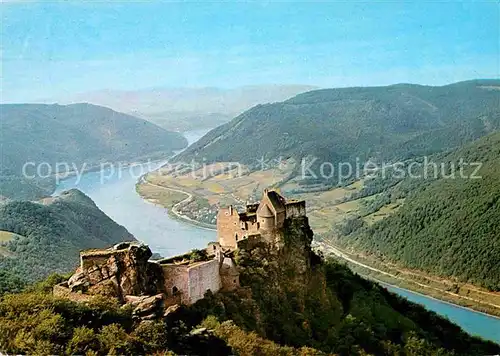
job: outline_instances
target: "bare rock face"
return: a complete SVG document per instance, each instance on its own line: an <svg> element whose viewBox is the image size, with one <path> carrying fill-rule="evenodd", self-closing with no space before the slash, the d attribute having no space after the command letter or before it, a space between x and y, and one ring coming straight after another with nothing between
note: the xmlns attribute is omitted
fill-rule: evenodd
<svg viewBox="0 0 500 356"><path fill-rule="evenodd" d="M285 268L285 266L295 269L294 274L297 276L305 277L314 262L315 256L311 249L311 245L313 238L313 232L309 224L307 217L298 217L286 220L283 233L283 240L284 242L281 265Z"/></svg>
<svg viewBox="0 0 500 356"><path fill-rule="evenodd" d="M164 309L164 294L161 293L156 295L150 296L144 296L140 297L136 296L125 296L125 301L126 303L135 307L132 313L133 318L144 320L149 320L156 319L162 316Z"/></svg>
<svg viewBox="0 0 500 356"><path fill-rule="evenodd" d="M181 310L181 306L179 304L175 304L170 306L164 311L163 317L167 318L168 317L176 313L180 310Z"/></svg>
<svg viewBox="0 0 500 356"><path fill-rule="evenodd" d="M90 283L86 275L82 272L81 268L78 268L75 273L75 274L72 275L68 281L68 285L72 292L85 292L88 288L90 285Z"/></svg>
<svg viewBox="0 0 500 356"><path fill-rule="evenodd" d="M107 250L89 251L81 254L82 261L81 265L73 276L69 279L68 284L69 289L73 292L79 292L94 295L100 295L119 298L118 299L123 302L125 296L155 295L160 291L162 275L161 267L154 263L147 262L152 254L148 246L136 243L121 243Z"/></svg>

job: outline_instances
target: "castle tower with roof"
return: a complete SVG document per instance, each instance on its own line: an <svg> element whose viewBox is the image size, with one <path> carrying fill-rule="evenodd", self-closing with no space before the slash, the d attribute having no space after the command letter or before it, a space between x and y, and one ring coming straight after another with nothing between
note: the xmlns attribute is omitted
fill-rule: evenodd
<svg viewBox="0 0 500 356"><path fill-rule="evenodd" d="M250 238L248 237L257 238L259 235L264 237L274 235L282 229L286 219L301 216L306 216L306 210L305 201L301 200L287 200L275 190L271 190L265 189L261 201L257 204L250 204L246 206L246 211L241 213L231 206L219 210L217 218L217 240L221 247L232 250L238 248L238 242Z"/></svg>

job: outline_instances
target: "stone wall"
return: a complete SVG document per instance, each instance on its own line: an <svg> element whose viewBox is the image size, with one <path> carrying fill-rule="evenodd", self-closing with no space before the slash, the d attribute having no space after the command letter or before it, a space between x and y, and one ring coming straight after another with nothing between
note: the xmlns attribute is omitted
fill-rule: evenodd
<svg viewBox="0 0 500 356"><path fill-rule="evenodd" d="M230 207L220 209L217 216L217 238L222 247L227 247L236 248L236 240L235 235L238 234L239 238L242 233L239 216L238 212L234 208Z"/></svg>
<svg viewBox="0 0 500 356"><path fill-rule="evenodd" d="M206 250L208 256L213 256L217 255L218 252L221 251L221 246L219 242L212 242L208 243Z"/></svg>
<svg viewBox="0 0 500 356"><path fill-rule="evenodd" d="M221 288L225 291L233 291L240 287L239 280L239 273L238 269L236 265L231 257L225 257L222 262L220 269L220 273L222 285Z"/></svg>
<svg viewBox="0 0 500 356"><path fill-rule="evenodd" d="M259 221L258 223L256 216L255 219L246 221L243 222L244 226L245 234L251 234L258 233L259 229Z"/></svg>
<svg viewBox="0 0 500 356"><path fill-rule="evenodd" d="M167 296L167 300L178 299L185 304L191 304L204 297L204 294L210 289L214 294L221 289L221 280L219 268L220 264L218 260L214 259L208 261L200 262L190 265L186 264L182 265L177 265L171 264L165 265L161 265L164 275L164 285Z"/></svg>
<svg viewBox="0 0 500 356"><path fill-rule="evenodd" d="M80 259L80 265L83 270L85 270L91 267L95 266L99 266L106 263L109 257L110 257L114 254L110 253L107 252L99 255L97 254L92 255L92 254L87 255L83 254L81 254Z"/></svg>
<svg viewBox="0 0 500 356"><path fill-rule="evenodd" d="M233 291L239 288L239 276L223 275L221 277L221 282L223 287L223 291Z"/></svg>
<svg viewBox="0 0 500 356"><path fill-rule="evenodd" d="M188 269L188 265L179 265L169 264L167 265L161 265L163 271L164 279L164 288L168 298L180 299L181 303L189 304L189 292Z"/></svg>
<svg viewBox="0 0 500 356"><path fill-rule="evenodd" d="M273 230L275 227L275 217L272 216L268 217L260 216L259 214L258 218L259 228L260 226L259 231L264 231Z"/></svg>
<svg viewBox="0 0 500 356"><path fill-rule="evenodd" d="M219 267L219 261L215 260L200 262L188 268L189 279L188 277L189 289L189 302L194 303L198 300L203 298L205 293L209 290L214 293L218 292L221 288L221 281Z"/></svg>
<svg viewBox="0 0 500 356"><path fill-rule="evenodd" d="M237 248L240 249L245 250L249 250L253 248L259 244L262 240L262 236L259 232L259 234L255 234L249 235L246 239L238 241L237 244Z"/></svg>
<svg viewBox="0 0 500 356"><path fill-rule="evenodd" d="M151 295L156 294L162 290L162 272L158 265L153 263L149 263L148 260L151 256L151 252L148 246L137 243L127 244L128 248L116 250L112 248L106 250L86 251L82 252L81 257L81 265L68 281L68 287L71 292L79 292L91 295L99 295L115 297L122 302L125 295Z"/></svg>
<svg viewBox="0 0 500 356"><path fill-rule="evenodd" d="M281 229L283 227L286 217L286 211L282 211L284 212L278 212L276 216L275 228L277 229Z"/></svg>

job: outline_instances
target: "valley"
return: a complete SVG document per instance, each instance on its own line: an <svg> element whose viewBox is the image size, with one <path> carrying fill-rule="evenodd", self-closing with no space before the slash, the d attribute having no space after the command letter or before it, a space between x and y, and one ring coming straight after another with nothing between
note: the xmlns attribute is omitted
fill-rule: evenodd
<svg viewBox="0 0 500 356"><path fill-rule="evenodd" d="M51 2L6 0L1 4L2 74L0 94L0 355L395 356L500 356L500 140L499 3L494 1L456 2L321 1L317 2L191 2L187 1Z"/></svg>
<svg viewBox="0 0 500 356"><path fill-rule="evenodd" d="M75 177L64 180L57 190L57 194L69 188L78 188L90 196L103 211L119 223L124 225L128 230L141 240L146 242L152 247L153 251L159 253L163 256L171 256L193 248L198 248L210 241L215 240L215 232L172 217L167 210L157 204L170 206L189 196L178 192L174 194L167 189L161 189L160 195L154 196L155 204L150 204L141 199L135 190L145 186L141 185L135 188L139 174L144 169L139 166L132 170L126 169L120 174L114 175L103 184L100 179L100 172L91 172L84 174L81 181L77 183ZM492 318L484 320L480 315L469 310L466 319L462 320L455 317L461 314L452 310L447 316L458 323L470 333L494 340L500 339L496 334L490 334L491 330L496 330L497 321ZM363 185L361 181L344 188L337 188L321 193L302 193L307 199L311 199L310 208L323 199L314 198L319 194L325 194L330 199L342 199L346 194L358 192ZM261 172L252 176L261 179L258 184L272 184L290 172L291 166L281 173ZM360 205L359 202L339 203L329 213L338 214L343 212L347 215ZM325 214L318 212L322 209L311 209L310 218L314 228L323 226L323 231L327 231L327 225L320 225L329 219L321 218ZM446 305L422 297L417 301L440 313L446 310ZM228 202L243 203L243 197L239 188L224 195ZM399 285L412 290L419 290L413 285L405 283L400 280L387 279L386 282ZM194 142L205 133L197 131L185 134L190 143ZM374 261L367 262L360 256L352 255L357 260L383 270L380 264L376 265ZM155 171L166 163L158 163L148 177L155 177ZM351 266L360 274L370 277L366 270L357 270L355 266ZM234 187L244 187L246 177ZM394 269L385 273L400 275L399 271ZM225 179L224 187L231 186L229 179ZM419 296L404 291L410 298ZM434 295L427 289L422 291L429 295ZM218 177L219 182L226 176L223 174ZM291 182L289 187L293 188L295 183ZM156 188L152 194L159 194ZM318 238L323 234L314 234ZM376 279L384 280L377 275ZM451 300L459 304L459 300ZM165 191L170 192L164 197ZM208 184L204 182L197 182L201 184ZM184 185L182 189L188 190Z"/></svg>
<svg viewBox="0 0 500 356"><path fill-rule="evenodd" d="M188 221L176 218L166 210L156 204L164 204L169 206L189 196L181 193L173 193L168 189L155 189L155 205L142 202L134 189L135 180L129 178L126 183L115 180L108 182L107 189L96 189L99 185L97 178L92 189L89 181L80 187L93 197L101 208L116 220L123 224L141 240L149 244L155 252L159 252L164 256L171 256L184 250L201 247L208 242L216 240L215 231L201 228ZM498 319L491 317L485 319L483 315L468 310L465 318L459 308L448 307L445 303L434 301L430 298L420 297L418 302L439 313L446 312L450 319L457 322L469 332L478 335L494 340L500 340L500 335L496 335ZM495 315L494 308L490 310L482 308L477 303L475 306L456 298L443 298L443 293L433 293L427 288L416 288L415 284L401 278L403 269L393 266L389 269L381 264L350 252L344 252L355 260L399 277L385 279L379 275L375 275L375 279L400 286L409 290L416 291L461 305L472 306L477 310L483 310ZM339 189L324 193L327 197L339 199L347 192L359 191L362 185L358 183L345 190ZM323 220L314 217L314 209L310 209L310 222L314 230ZM443 279L438 283L431 284L432 287L447 289L452 283ZM351 268L359 274L370 278L370 273L363 269L350 264ZM343 202L337 210L353 213ZM414 279L419 283L423 284L427 283L422 275ZM402 290L407 296L418 298L417 294ZM306 194L313 204L315 193ZM271 179L267 174L262 175L265 182ZM467 293L467 286L461 286L461 292ZM136 224L142 221L148 221L148 224ZM315 231L315 239L321 237ZM471 285L469 290L478 290ZM149 176L155 176L154 170ZM482 293L476 292L480 297ZM239 200L233 198L236 203ZM396 289L396 293L401 292Z"/></svg>
<svg viewBox="0 0 500 356"><path fill-rule="evenodd" d="M342 187L337 187L325 191L297 192L299 186L293 179L279 185L293 170L293 165L283 165L279 168L262 171L250 172L248 167L240 166L241 176L237 175L236 169L230 169L232 163L219 163L193 171L164 167L146 175L142 183L138 184L137 191L144 198L166 207L171 212L186 223L215 228L215 216L219 207L233 205L243 210L245 203L258 200L256 192L268 186L278 186L281 191L298 199L306 200L310 225L314 229L317 246L325 253L332 253L338 258L346 262L362 275L389 283L493 315L500 316L500 293L490 291L453 278L438 277L420 270L409 268L388 259L372 254L363 254L362 250L346 246L340 247L333 244L338 241L339 227L351 219L362 216L362 220L368 227L394 214L404 205L405 199L401 197L382 205L373 212L367 208L381 193L356 198L363 189L363 179ZM205 208L201 210L195 201L204 202ZM205 172L216 172L212 177ZM364 265L355 264L353 260Z"/></svg>
<svg viewBox="0 0 500 356"><path fill-rule="evenodd" d="M490 316L500 317L500 294L497 292L491 292L473 285L430 275L418 270L410 270L387 261L382 261L373 256L368 256L362 253L352 250L346 251L331 243L323 241L324 242L315 242L319 249L325 253L333 255L345 263L354 271L365 277L389 286L398 287L413 291L429 297L449 302L453 305L460 306L482 312Z"/></svg>
<svg viewBox="0 0 500 356"><path fill-rule="evenodd" d="M171 155L176 151L186 147L187 143L186 139L178 133L169 131L137 117L114 111L109 108L83 103L69 105L19 104L0 104L2 131L0 142L2 149L2 159L0 163L0 198L19 200L37 200L51 195L55 189L56 180L72 175L76 171L94 171L110 165L159 159ZM148 136L147 143L140 139L141 136Z"/></svg>
<svg viewBox="0 0 500 356"><path fill-rule="evenodd" d="M91 172L84 174L79 181L74 177L63 180L57 188L54 195L58 195L68 189L78 189L93 199L97 206L115 221L124 226L138 239L147 243L153 251L165 257L172 256L191 249L198 248L215 239L214 231L197 227L183 222L170 216L165 208L142 199L137 193L135 187L140 177L150 170L156 170L166 162L161 160L153 165L141 164L113 172ZM190 144L206 134L206 130L196 130L183 133ZM103 182L102 175L110 177Z"/></svg>
<svg viewBox="0 0 500 356"><path fill-rule="evenodd" d="M243 113L229 123L211 131L160 169L147 175L137 189L142 196L167 194L168 189L188 194L190 198L179 202L163 204L186 218L187 222L197 221L207 226L215 224L215 215L219 207L232 205L241 210L246 204L258 200L258 191L266 187L275 188L288 195L308 201L308 215L317 240L332 243L337 247L370 257L372 264L383 264L405 276L405 281L425 279L431 290L444 298L452 296L463 305L475 304L476 309L498 314L498 300L490 303L493 293L500 293L498 235L500 189L498 177L500 138L497 130L500 126L498 80L473 80L438 87L407 85L381 87L326 89L307 92L283 102L257 106ZM487 292L471 299L469 285ZM447 282L434 287L434 276ZM330 167L329 175L324 172L324 166ZM376 167L366 171L367 164ZM358 166L366 167L360 173ZM404 275L404 270L414 271Z"/></svg>

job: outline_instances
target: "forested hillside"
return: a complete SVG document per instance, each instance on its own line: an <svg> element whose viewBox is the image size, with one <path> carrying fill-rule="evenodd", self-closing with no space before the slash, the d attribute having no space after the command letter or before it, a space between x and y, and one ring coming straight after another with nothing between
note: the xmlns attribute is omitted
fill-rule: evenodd
<svg viewBox="0 0 500 356"><path fill-rule="evenodd" d="M362 217L347 223L348 227L340 230L342 242L378 254L388 257L407 266L424 270L438 275L455 277L462 281L474 283L496 291L500 289L500 131L449 153L433 156L427 168L427 178L417 178L395 179L389 176L385 180L375 179L359 195L381 192L371 204L367 213L371 213L381 206L405 198L404 204L398 212L370 226L364 223ZM445 177L440 174L436 180L433 176L435 168L431 163L439 163L437 171L441 172L441 162L446 164Z"/></svg>
<svg viewBox="0 0 500 356"><path fill-rule="evenodd" d="M56 182L54 178L32 179L9 175L4 176L0 176L0 197L19 200L37 200L51 195L56 187Z"/></svg>
<svg viewBox="0 0 500 356"><path fill-rule="evenodd" d="M164 158L171 155L173 151L185 147L187 143L184 137L177 133L167 131L147 121L106 108L88 104L58 105L28 104L2 104L0 108L2 131L0 138L1 155L0 164L0 195L8 198L23 199L36 199L43 195L37 188L39 183L25 178L33 176L48 175L56 172L56 163L60 164L61 173L66 173L66 169L75 169L90 168L103 162L132 161L149 158ZM27 162L31 163L24 172L23 167Z"/></svg>
<svg viewBox="0 0 500 356"><path fill-rule="evenodd" d="M45 204L37 203L16 201L0 205L0 231L15 233L9 238L0 239L0 273L8 278L0 278L0 292L6 289L12 283L8 281L17 278L25 282L35 281L54 272L66 273L73 270L79 261L79 250L90 248L101 248L122 241L134 240L133 236L123 227L117 224L96 207L93 201L78 190L71 190Z"/></svg>
<svg viewBox="0 0 500 356"><path fill-rule="evenodd" d="M193 159L212 161L237 161L247 164L254 164L263 157L268 159L294 157L298 159L309 156L319 157L318 162L354 162L357 157L361 162L371 159L377 161L391 161L424 155L459 146L500 128L500 80L475 80L438 87L404 84L381 87L330 89L311 91L297 96L284 102L257 106L240 115L227 124L213 130L179 156L176 160L189 162Z"/></svg>

